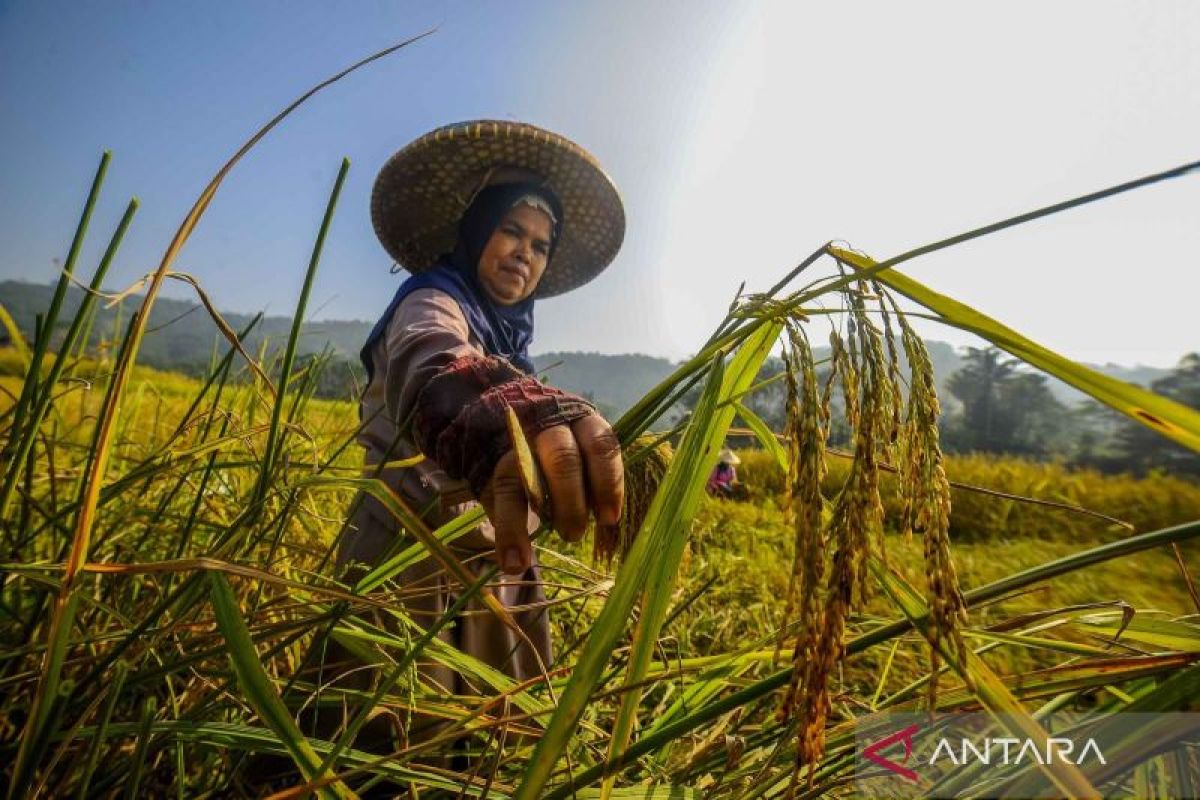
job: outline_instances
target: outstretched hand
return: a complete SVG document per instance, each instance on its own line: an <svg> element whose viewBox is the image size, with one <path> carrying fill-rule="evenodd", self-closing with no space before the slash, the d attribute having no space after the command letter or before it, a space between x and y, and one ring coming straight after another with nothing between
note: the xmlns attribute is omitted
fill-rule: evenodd
<svg viewBox="0 0 1200 800"><path fill-rule="evenodd" d="M570 423L554 426L538 434L532 443L532 451L549 493L549 522L568 541L578 541L585 533L590 515L594 516L598 525L616 525L623 511L624 491L623 466L619 441L606 420L594 413ZM495 528L496 557L505 573L520 574L532 565L532 552L528 524L531 500L528 496L515 451L509 450L500 458L479 499Z"/></svg>

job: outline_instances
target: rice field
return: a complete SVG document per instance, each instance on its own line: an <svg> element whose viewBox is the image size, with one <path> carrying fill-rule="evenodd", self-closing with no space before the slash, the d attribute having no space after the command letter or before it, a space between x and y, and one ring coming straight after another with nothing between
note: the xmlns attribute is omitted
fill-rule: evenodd
<svg viewBox="0 0 1200 800"><path fill-rule="evenodd" d="M542 530L539 540L558 654L543 676L519 684L437 638L459 609L429 621L406 613L405 601L422 590L393 580L408 565L432 557L467 600L505 625L505 612L452 546L478 511L431 531L359 461L354 404L313 398L320 360L296 368L295 342L346 171L344 162L319 225L291 336L278 352L248 354L231 328L202 381L137 368L149 308L222 179L293 103L224 166L185 219L121 333L99 354L82 350L108 268L138 207L131 202L100 265L89 276L75 263L109 164L102 158L54 299L30 343L12 330L17 377L3 378L0 603L0 739L8 797L373 796L531 798L598 797L838 797L852 793L853 726L884 710L985 709L1007 732L1045 739L1038 715L1050 705L1083 709L1101 726L1116 711L1194 710L1200 691L1200 607L1192 587L1200 525L1196 486L1167 478L1138 482L1061 472L1042 465L944 458L938 440L938 403L928 357L900 302L978 335L1186 446L1200 449L1200 413L1081 367L900 274L894 267L923 253L1187 172L1180 168L1025 214L881 262L825 245L764 294L739 296L707 343L616 422L632 488L626 532L602 550L619 554L611 564ZM414 541L369 572L342 583L331 566L338 531L359 491L376 496ZM749 503L719 503L704 496L703 484L735 422L754 433L760 449L746 459ZM771 431L742 405L766 356L781 345L788 365L787 430ZM1145 756L1133 747L1115 751L1139 785L1166 792L1195 766L1194 751ZM809 337L825 333L823 299L837 299L830 378L817 380ZM436 662L464 676L476 691L452 697L419 677L417 662ZM1093 796L1092 776L1061 762L1043 768L1063 796ZM852 449L836 454L827 446L834 390L843 398ZM360 664L353 680L327 679L320 655L342 648ZM94 289L72 319L59 319L61 298L72 278ZM396 734L387 753L360 749L359 731L383 725ZM696 388L700 397L684 421L666 423L677 399ZM433 737L408 737L413 719L438 719Z"/></svg>

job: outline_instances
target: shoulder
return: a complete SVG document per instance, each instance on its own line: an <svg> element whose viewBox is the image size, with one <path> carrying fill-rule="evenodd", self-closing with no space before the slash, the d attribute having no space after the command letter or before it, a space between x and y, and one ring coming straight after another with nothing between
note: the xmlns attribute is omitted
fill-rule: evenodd
<svg viewBox="0 0 1200 800"><path fill-rule="evenodd" d="M409 324L420 324L434 322L467 326L466 319L459 304L450 294L435 288L421 288L413 291L402 300L394 313L390 324L394 326L398 323Z"/></svg>

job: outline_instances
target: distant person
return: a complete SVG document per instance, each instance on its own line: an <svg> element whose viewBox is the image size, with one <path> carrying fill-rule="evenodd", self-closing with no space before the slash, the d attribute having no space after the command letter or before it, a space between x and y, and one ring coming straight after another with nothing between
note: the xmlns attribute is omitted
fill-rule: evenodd
<svg viewBox="0 0 1200 800"><path fill-rule="evenodd" d="M526 608L513 615L535 650L488 612L465 615L440 632L441 638L519 681L537 677L553 661L544 588L529 537L539 521L526 495L506 422L506 408L516 411L548 488L553 527L569 542L583 537L591 515L600 525L616 525L623 511L623 468L619 444L610 426L587 400L537 381L529 352L534 329L534 300L562 294L593 280L613 259L622 243L625 221L618 191L590 154L562 137L524 123L483 121L454 124L425 134L393 155L376 178L371 202L372 224L385 249L411 276L402 283L361 350L369 381L360 406L364 424L359 437L368 466L424 454L416 467L384 470L380 477L434 529L480 502L488 518L451 547L477 575L497 563L503 571L492 591L506 606ZM375 498L363 494L340 545L338 564L366 569L394 551L400 531L396 521ZM399 586L423 588L404 604L415 620L431 624L450 606L460 587L429 557L397 576ZM421 664L423 677L450 693L472 693L462 677L443 665Z"/></svg>
<svg viewBox="0 0 1200 800"><path fill-rule="evenodd" d="M746 494L745 487L738 481L736 467L740 463L740 458L730 449L726 447L721 450L718 457L718 462L711 473L707 483L708 494L726 499L744 499Z"/></svg>

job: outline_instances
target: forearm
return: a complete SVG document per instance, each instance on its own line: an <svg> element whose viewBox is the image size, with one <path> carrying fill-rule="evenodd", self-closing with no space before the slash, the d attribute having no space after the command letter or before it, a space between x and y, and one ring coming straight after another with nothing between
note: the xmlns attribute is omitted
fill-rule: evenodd
<svg viewBox="0 0 1200 800"><path fill-rule="evenodd" d="M426 456L432 458L453 478L467 480L477 497L490 478L500 457L511 448L507 423L507 409L513 409L527 437L533 440L539 433L559 425L566 425L594 413L595 407L576 395L545 385L532 376L524 375L503 359L466 354L447 365L425 384L415 401L412 430L414 442Z"/></svg>

